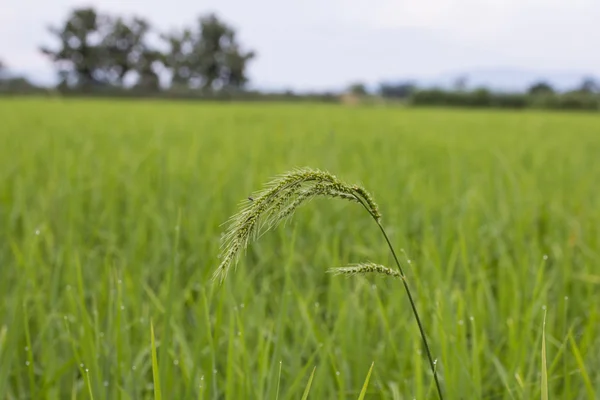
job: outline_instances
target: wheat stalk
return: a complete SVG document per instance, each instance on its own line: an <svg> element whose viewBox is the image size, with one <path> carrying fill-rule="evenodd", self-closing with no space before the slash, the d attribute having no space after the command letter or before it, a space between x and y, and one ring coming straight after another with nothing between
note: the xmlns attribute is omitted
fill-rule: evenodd
<svg viewBox="0 0 600 400"><path fill-rule="evenodd" d="M222 237L220 257L221 261L213 276L213 280L223 283L230 269L236 266L240 256L246 249L250 241L255 240L262 234L293 215L296 209L316 197L336 198L360 204L370 215L380 228L396 263L398 271L373 263L363 263L335 269L330 271L337 274L350 275L361 275L375 273L401 278L403 283L425 347L440 399L444 400L436 369L427 341L425 333L403 270L389 239L381 223L381 215L378 207L373 198L366 189L358 185L345 183L330 173L314 169L304 168L294 170L277 177L265 185L264 189L252 195L241 206L241 210L229 219L226 231Z"/></svg>

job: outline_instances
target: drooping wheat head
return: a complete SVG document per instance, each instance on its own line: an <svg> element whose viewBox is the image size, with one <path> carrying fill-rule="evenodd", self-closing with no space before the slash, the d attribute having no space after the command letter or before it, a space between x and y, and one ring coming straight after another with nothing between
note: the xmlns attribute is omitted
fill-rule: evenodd
<svg viewBox="0 0 600 400"><path fill-rule="evenodd" d="M265 185L264 189L254 194L242 204L241 210L229 219L227 229L222 237L220 257L221 261L212 278L221 282L225 279L230 268L236 265L240 255L247 247L250 241L255 240L261 235L291 216L298 207L316 197L338 198L362 204L376 220L380 220L381 216L377 205L370 194L359 185L345 183L330 173L315 169L304 168L294 170L277 177Z"/></svg>

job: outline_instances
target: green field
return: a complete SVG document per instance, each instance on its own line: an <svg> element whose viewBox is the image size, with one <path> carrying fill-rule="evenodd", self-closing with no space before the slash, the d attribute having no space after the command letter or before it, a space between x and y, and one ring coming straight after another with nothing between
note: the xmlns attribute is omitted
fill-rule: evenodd
<svg viewBox="0 0 600 400"><path fill-rule="evenodd" d="M388 249L371 218L358 205L336 200L315 200L299 209L292 220L254 242L221 288L209 281L217 265L222 225L247 197L274 176L296 167L308 166L328 170L344 180L363 184L379 203L386 229L401 255L430 342L447 399L540 399L541 391L543 319L546 310L546 344L550 399L593 399L600 396L600 116L593 114L427 110L326 105L228 104L33 99L0 101L0 399L155 399L151 351L151 321L155 331L159 382L163 399L301 399L312 370L316 367L309 399L357 399L372 361L374 366L366 399L433 399L437 397L420 338L401 281L379 277L340 277L325 273L328 268L363 260L394 266Z"/></svg>

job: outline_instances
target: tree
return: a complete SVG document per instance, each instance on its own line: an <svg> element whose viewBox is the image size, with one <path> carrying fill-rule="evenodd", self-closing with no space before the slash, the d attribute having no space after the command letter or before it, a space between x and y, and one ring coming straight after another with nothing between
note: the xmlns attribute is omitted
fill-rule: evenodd
<svg viewBox="0 0 600 400"><path fill-rule="evenodd" d="M155 64L160 62L163 57L161 53L151 47L147 42L147 37L152 28L147 21L136 16L128 20L98 13L94 8L82 8L73 10L61 28L50 27L49 31L60 40L58 50L45 47L41 49L57 66L61 82L60 87L73 86L87 89L100 85L123 86L125 77L133 72L138 74L138 84L150 88L158 89L158 76L155 70Z"/></svg>
<svg viewBox="0 0 600 400"><path fill-rule="evenodd" d="M103 63L102 50L99 42L107 21L92 8L81 8L73 11L61 28L49 27L48 31L60 41L58 50L53 50L47 47L42 47L41 51L45 54L56 64L64 85L75 86L86 88L100 84L106 83L106 79L101 72L101 67Z"/></svg>
<svg viewBox="0 0 600 400"><path fill-rule="evenodd" d="M192 87L200 87L204 90L209 91L222 88L240 89L249 81L246 74L247 64L256 56L253 51L243 51L237 40L235 30L223 22L214 13L198 18L198 25L196 30L186 29L163 36L169 47L169 51L165 57L166 63L173 73L172 83L178 85L184 85Z"/></svg>
<svg viewBox="0 0 600 400"><path fill-rule="evenodd" d="M159 78L156 69L156 65L164 62L164 55L151 47L147 42L147 37L151 30L151 24L144 19L135 17L128 21L122 18L111 19L109 30L101 42L102 52L105 56L105 63L102 68L110 82L122 86L125 78L131 72L136 73L138 77L136 85L152 90L158 90Z"/></svg>
<svg viewBox="0 0 600 400"><path fill-rule="evenodd" d="M364 96L368 94L368 91L364 83L356 82L358 83L351 84L348 89L348 92L353 95L358 96Z"/></svg>
<svg viewBox="0 0 600 400"><path fill-rule="evenodd" d="M11 93L15 94L34 93L39 92L40 88L37 87L30 82L23 76L16 76L11 74L6 64L0 59L0 93Z"/></svg>
<svg viewBox="0 0 600 400"><path fill-rule="evenodd" d="M0 80L3 80L8 77L8 69L5 63L1 60L0 61Z"/></svg>
<svg viewBox="0 0 600 400"><path fill-rule="evenodd" d="M553 94L554 90L550 84L542 81L535 83L529 88L528 93L531 95L542 95Z"/></svg>
<svg viewBox="0 0 600 400"><path fill-rule="evenodd" d="M453 85L455 90L460 92L464 92L467 88L468 81L468 77L463 75L456 78Z"/></svg>
<svg viewBox="0 0 600 400"><path fill-rule="evenodd" d="M195 28L160 36L168 45L168 53L162 53L150 44L148 38L152 31L151 25L147 20L138 17L126 18L100 14L94 8L80 8L72 11L61 27L50 27L49 30L58 41L58 45L53 48L43 46L41 50L55 64L61 81L59 88L76 87L88 90L98 86L123 87L130 77L137 77L135 86L147 90L158 90L160 85L159 72L164 67L170 69L174 86L200 87L208 91L218 89L240 89L248 82L247 65L255 56L255 52L242 50L234 29L212 14L199 18Z"/></svg>
<svg viewBox="0 0 600 400"><path fill-rule="evenodd" d="M578 91L582 93L590 94L592 93L596 93L600 90L600 86L596 80L592 77L585 77L582 82Z"/></svg>
<svg viewBox="0 0 600 400"><path fill-rule="evenodd" d="M185 29L181 32L173 32L169 34L165 34L161 35L162 40L167 42L168 50L165 54L164 59L165 64L169 68L172 75L171 80L171 85L176 87L187 86L198 86L192 81L194 80L192 66L197 64L197 55L194 50L194 41L193 32L189 29Z"/></svg>
<svg viewBox="0 0 600 400"><path fill-rule="evenodd" d="M396 84L384 83L380 84L379 92L382 97L391 98L397 98L402 99L410 97L412 93L416 91L416 85L411 82L402 82Z"/></svg>

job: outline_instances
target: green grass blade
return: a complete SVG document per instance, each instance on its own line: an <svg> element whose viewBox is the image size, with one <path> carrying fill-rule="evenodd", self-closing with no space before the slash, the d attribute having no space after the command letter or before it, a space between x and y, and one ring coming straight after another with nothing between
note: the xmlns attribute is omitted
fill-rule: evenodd
<svg viewBox="0 0 600 400"><path fill-rule="evenodd" d="M279 366L279 370L277 387L276 392L276 400L280 399L279 398L280 385L281 381L282 365L282 361L280 361Z"/></svg>
<svg viewBox="0 0 600 400"><path fill-rule="evenodd" d="M366 395L369 382L372 371L374 366L374 361L371 365L364 383L360 394L358 400L364 400L364 399Z"/></svg>
<svg viewBox="0 0 600 400"><path fill-rule="evenodd" d="M548 395L548 380L546 354L545 330L546 322L546 311L544 315L542 335L542 350L541 357L542 361L541 372L541 400L548 400L549 396Z"/></svg>
<svg viewBox="0 0 600 400"><path fill-rule="evenodd" d="M159 368L158 364L156 348L154 331L153 324L152 320L150 325L151 331L151 343L152 365L153 374L154 396L154 400L161 400L162 396L161 394L160 379Z"/></svg>
<svg viewBox="0 0 600 400"><path fill-rule="evenodd" d="M88 369L86 369L86 379L88 390L89 395L91 400L94 400L93 392Z"/></svg>
<svg viewBox="0 0 600 400"><path fill-rule="evenodd" d="M308 398L312 383L314 376L314 372L315 374L316 367L314 367L306 387L304 393L302 397L302 400L307 400Z"/></svg>
<svg viewBox="0 0 600 400"><path fill-rule="evenodd" d="M577 345L574 340L571 331L569 334L569 339L571 346L571 348L577 362L578 368L584 381L585 387L588 394L588 398L591 399L596 398L594 389L588 373L587 372L584 361Z"/></svg>

